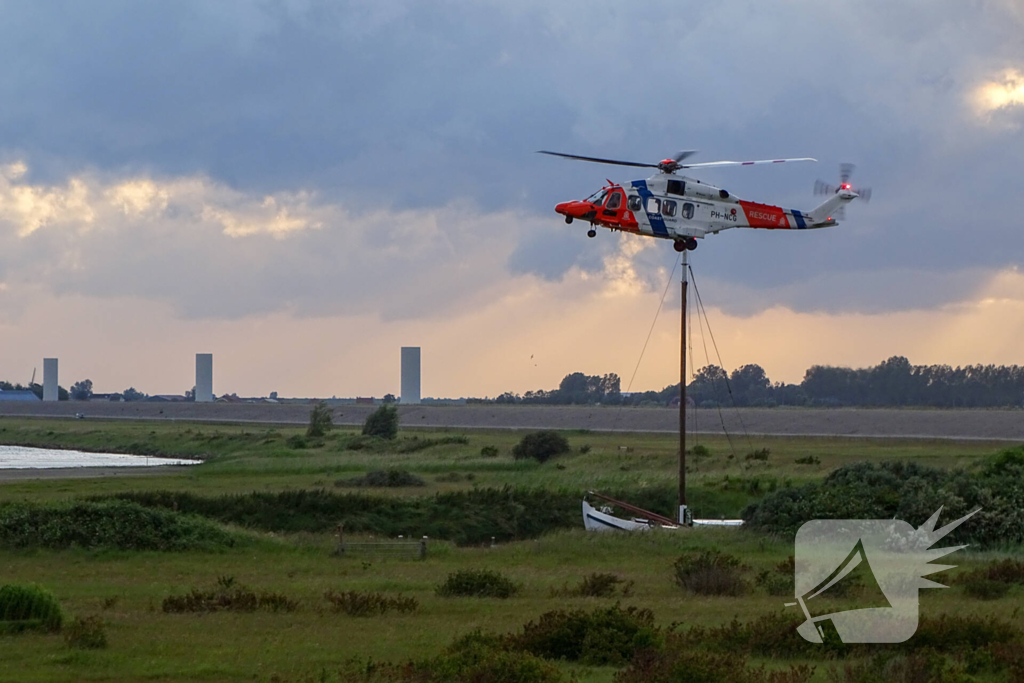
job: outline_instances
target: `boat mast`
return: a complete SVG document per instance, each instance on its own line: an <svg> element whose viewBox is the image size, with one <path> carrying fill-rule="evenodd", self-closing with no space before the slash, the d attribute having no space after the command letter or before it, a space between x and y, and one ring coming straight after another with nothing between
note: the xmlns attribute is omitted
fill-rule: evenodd
<svg viewBox="0 0 1024 683"><path fill-rule="evenodd" d="M686 355L687 321L688 267L688 250L684 249L682 253L682 272L681 289L682 293L681 308L680 373L679 431L678 520L680 524L688 523L686 489Z"/></svg>

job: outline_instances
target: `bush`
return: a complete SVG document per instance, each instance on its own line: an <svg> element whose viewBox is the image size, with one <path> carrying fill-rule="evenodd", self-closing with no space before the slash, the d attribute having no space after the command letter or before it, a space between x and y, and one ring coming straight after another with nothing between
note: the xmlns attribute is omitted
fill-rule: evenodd
<svg viewBox="0 0 1024 683"><path fill-rule="evenodd" d="M553 591L553 594L575 597L612 597L620 590L623 596L628 596L631 592L634 581L627 582L619 576L609 573L590 573L574 588L563 587L561 590Z"/></svg>
<svg viewBox="0 0 1024 683"><path fill-rule="evenodd" d="M499 450L496 446L488 445L481 448L480 455L483 457L497 457L499 454Z"/></svg>
<svg viewBox="0 0 1024 683"><path fill-rule="evenodd" d="M771 452L770 448L761 448L752 451L746 454L745 459L747 461L768 461Z"/></svg>
<svg viewBox="0 0 1024 683"><path fill-rule="evenodd" d="M312 409L309 416L309 423L306 434L309 438L323 438L333 428L332 411L324 401L320 401Z"/></svg>
<svg viewBox="0 0 1024 683"><path fill-rule="evenodd" d="M286 440L286 444L289 448L297 450L308 448L309 444L306 438L303 435L297 434L290 437Z"/></svg>
<svg viewBox="0 0 1024 683"><path fill-rule="evenodd" d="M45 504L14 504L0 505L0 547L65 549L69 547L172 551L195 549L208 550L233 547L238 539L235 535L204 519L171 511L148 508L138 504L121 500L109 500L104 502L85 502Z"/></svg>
<svg viewBox="0 0 1024 683"><path fill-rule="evenodd" d="M956 519L978 508L983 508L945 540L952 545L969 544L976 548L1004 547L1024 542L1024 488L1018 483L1024 479L1023 446L1001 454L983 466L970 470L944 470L904 461L851 464L834 470L822 481L778 490L746 508L742 514L747 526L755 530L791 538L804 522L814 519L900 519L918 527L943 505L942 523Z"/></svg>
<svg viewBox="0 0 1024 683"><path fill-rule="evenodd" d="M335 611L343 612L351 616L367 616L380 615L392 610L402 613L416 612L420 604L415 598L402 596L393 597L377 592L361 592L352 591L340 592L328 591L325 595L325 599L332 605Z"/></svg>
<svg viewBox="0 0 1024 683"><path fill-rule="evenodd" d="M696 457L709 457L711 453L710 449L705 445L701 444L697 444L690 450L690 454Z"/></svg>
<svg viewBox="0 0 1024 683"><path fill-rule="evenodd" d="M741 566L739 560L733 556L716 550L707 550L697 553L692 553L679 557L674 564L676 584L698 595L739 596L746 592L747 586L741 577Z"/></svg>
<svg viewBox="0 0 1024 683"><path fill-rule="evenodd" d="M749 668L745 657L724 653L717 653L679 648L668 651L647 650L638 654L628 667L617 673L614 679L615 683L803 683L812 679L814 668L802 665L779 671L766 671L764 667Z"/></svg>
<svg viewBox="0 0 1024 683"><path fill-rule="evenodd" d="M755 581L758 586L764 588L768 594L777 596L792 595L795 590L794 580L795 572L795 559L791 555L786 561L779 563L773 570L765 570L759 573Z"/></svg>
<svg viewBox="0 0 1024 683"><path fill-rule="evenodd" d="M390 405L382 405L367 416L362 429L362 434L366 436L376 437L387 440L392 440L397 437L399 424L399 419L397 407Z"/></svg>
<svg viewBox="0 0 1024 683"><path fill-rule="evenodd" d="M59 603L53 594L39 586L5 585L0 588L0 634L32 630L51 632L60 631L63 621L63 614Z"/></svg>
<svg viewBox="0 0 1024 683"><path fill-rule="evenodd" d="M81 649L105 649L108 645L104 624L100 616L90 616L85 618L77 617L65 630L64 637L67 645L72 648Z"/></svg>
<svg viewBox="0 0 1024 683"><path fill-rule="evenodd" d="M543 463L553 457L569 452L570 446L564 436L552 430L543 430L525 435L519 443L514 446L512 452L515 459L526 459L531 458Z"/></svg>
<svg viewBox="0 0 1024 683"><path fill-rule="evenodd" d="M340 479L334 482L337 487L373 487L386 488L421 487L426 485L425 481L419 477L407 471L398 469L372 471L363 476L350 479Z"/></svg>
<svg viewBox="0 0 1024 683"><path fill-rule="evenodd" d="M194 588L186 594L175 596L169 596L162 601L162 610L166 613L203 613L220 611L251 612L258 610L277 612L291 612L297 609L298 603L282 594L267 592L258 594L241 585L236 585L233 577L220 577L215 588L207 590L199 590Z"/></svg>
<svg viewBox="0 0 1024 683"><path fill-rule="evenodd" d="M1007 584L1015 584L1024 585L1024 561L1011 559L1006 559L999 561L993 561L983 567L957 577L957 582L961 583L981 579Z"/></svg>
<svg viewBox="0 0 1024 683"><path fill-rule="evenodd" d="M658 646L662 635L654 625L654 614L649 610L632 607L626 609L616 606L587 612L582 610L556 610L541 615L537 621L526 624L520 633L508 636L508 646L546 659L576 661L591 665L620 665L631 658L637 651Z"/></svg>
<svg viewBox="0 0 1024 683"><path fill-rule="evenodd" d="M819 465L821 461L819 458L813 455L808 455L808 456L797 458L793 461L797 464L812 465Z"/></svg>
<svg viewBox="0 0 1024 683"><path fill-rule="evenodd" d="M403 440L395 450L399 453L409 453L416 452L441 445L465 445L469 443L468 437L461 435L429 439L416 436L409 438Z"/></svg>
<svg viewBox="0 0 1024 683"><path fill-rule="evenodd" d="M446 579L436 590L438 595L444 597L492 597L506 599L516 594L519 590L519 586L510 579L498 572L490 570L462 570L449 574Z"/></svg>

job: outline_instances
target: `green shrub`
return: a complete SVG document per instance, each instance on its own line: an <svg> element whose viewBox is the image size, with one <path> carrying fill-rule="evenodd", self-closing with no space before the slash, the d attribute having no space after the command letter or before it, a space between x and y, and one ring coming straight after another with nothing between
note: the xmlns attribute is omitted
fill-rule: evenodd
<svg viewBox="0 0 1024 683"><path fill-rule="evenodd" d="M407 471L398 469L372 471L363 476L350 479L340 479L334 482L336 487L371 487L386 488L419 487L425 486L426 482L419 477Z"/></svg>
<svg viewBox="0 0 1024 683"><path fill-rule="evenodd" d="M745 657L729 653L719 653L681 648L677 648L666 651L648 650L638 653L628 667L617 673L614 679L615 683L804 683L813 678L814 668L805 665L793 666L783 670L767 671L764 667L750 668Z"/></svg>
<svg viewBox="0 0 1024 683"><path fill-rule="evenodd" d="M678 558L674 564L674 574L676 583L690 592L701 595L736 596L744 594L748 588L741 576L741 566L739 560L733 556L716 550L707 550L697 553L689 553Z"/></svg>
<svg viewBox="0 0 1024 683"><path fill-rule="evenodd" d="M309 416L309 423L306 434L309 438L322 438L333 428L332 411L324 401L319 401L312 409Z"/></svg>
<svg viewBox="0 0 1024 683"><path fill-rule="evenodd" d="M402 596L390 596L377 592L363 592L349 591L341 592L327 591L324 597L333 607L335 611L343 612L351 616L366 616L381 615L393 610L403 613L415 612L419 608L419 603L415 598Z"/></svg>
<svg viewBox="0 0 1024 683"><path fill-rule="evenodd" d="M1000 561L991 561L986 566L958 576L956 582L961 583L982 579L1009 585L1014 584L1024 585L1024 560L1005 559Z"/></svg>
<svg viewBox="0 0 1024 683"><path fill-rule="evenodd" d="M436 590L438 595L444 597L492 597L506 599L516 594L519 590L519 586L510 579L502 574L492 570L461 570L450 574Z"/></svg>
<svg viewBox="0 0 1024 683"><path fill-rule="evenodd" d="M368 415L363 426L362 435L376 437L387 440L392 440L397 437L399 424L399 419L397 407L390 405L382 405Z"/></svg>
<svg viewBox="0 0 1024 683"><path fill-rule="evenodd" d="M193 589L186 594L167 596L162 603L162 610L166 613L203 613L220 611L249 612L260 610L275 612L291 612L297 609L298 603L282 594L270 592L257 593L236 583L233 577L220 577L215 588L205 590Z"/></svg>
<svg viewBox="0 0 1024 683"><path fill-rule="evenodd" d="M514 447L512 452L515 459L534 459L543 463L553 457L569 452L571 447L565 437L553 430L543 430L526 434Z"/></svg>
<svg viewBox="0 0 1024 683"><path fill-rule="evenodd" d="M481 448L480 455L483 457L497 457L499 454L499 449L492 445L488 445Z"/></svg>
<svg viewBox="0 0 1024 683"><path fill-rule="evenodd" d="M0 588L0 634L30 630L53 632L60 630L63 622L63 614L59 603L52 593L36 585L5 585Z"/></svg>
<svg viewBox="0 0 1024 683"><path fill-rule="evenodd" d="M453 483L465 481L472 481L476 478L475 473L471 472L463 474L464 473L454 472L449 472L438 475L434 478L436 482L447 483Z"/></svg>
<svg viewBox="0 0 1024 683"><path fill-rule="evenodd" d="M690 454L696 457L709 457L711 453L710 449L706 445L702 444L697 444L690 450Z"/></svg>
<svg viewBox="0 0 1024 683"><path fill-rule="evenodd" d="M591 445L589 444L584 444L580 446L578 450L580 454L588 454L592 449Z"/></svg>
<svg viewBox="0 0 1024 683"><path fill-rule="evenodd" d="M305 436L298 434L289 437L286 441L286 445L290 448L296 450L304 449L308 448L309 444Z"/></svg>
<svg viewBox="0 0 1024 683"><path fill-rule="evenodd" d="M0 547L65 549L69 547L172 551L195 549L208 550L233 547L238 539L235 535L206 520L177 512L150 508L123 500L108 500L104 502L87 502L36 504L0 504Z"/></svg>
<svg viewBox="0 0 1024 683"><path fill-rule="evenodd" d="M108 645L104 624L100 617L95 615L86 617L76 617L71 624L66 627L64 633L65 642L69 647L79 649L105 649Z"/></svg>
<svg viewBox="0 0 1024 683"><path fill-rule="evenodd" d="M746 454L745 459L747 461L766 461L769 459L771 452L771 448L761 448L752 451Z"/></svg>
<svg viewBox="0 0 1024 683"><path fill-rule="evenodd" d="M793 461L797 464L810 465L819 465L821 461L817 456L812 455L808 455L808 456L797 458Z"/></svg>
<svg viewBox="0 0 1024 683"><path fill-rule="evenodd" d="M918 527L943 505L942 522L954 520L978 508L983 509L945 539L952 544L969 544L976 548L1003 547L1024 542L1024 488L1018 483L1024 479L1024 446L1003 453L985 465L971 470L945 470L904 461L851 464L834 470L824 480L797 487L785 487L747 507L741 515L750 529L791 538L804 522L815 519L900 519Z"/></svg>
<svg viewBox="0 0 1024 683"><path fill-rule="evenodd" d="M594 572L588 575L576 586L572 588L565 586L559 590L553 591L553 594L575 597L611 597L620 592L624 597L630 595L634 581L628 582L615 574Z"/></svg>
<svg viewBox="0 0 1024 683"><path fill-rule="evenodd" d="M620 665L631 658L637 651L659 646L661 634L655 626L653 613L649 610L632 607L626 609L616 606L587 612L582 610L556 610L541 615L537 621L526 624L520 633L508 635L508 646L546 659L576 661L591 665Z"/></svg>
<svg viewBox="0 0 1024 683"><path fill-rule="evenodd" d="M468 437L461 435L436 438L423 438L416 436L409 438L403 439L395 450L399 453L408 453L417 452L442 445L465 445L469 443Z"/></svg>

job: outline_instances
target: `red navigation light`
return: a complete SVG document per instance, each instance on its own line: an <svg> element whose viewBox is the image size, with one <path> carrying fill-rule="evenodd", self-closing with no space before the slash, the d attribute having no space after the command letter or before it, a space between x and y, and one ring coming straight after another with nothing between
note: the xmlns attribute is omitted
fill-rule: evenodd
<svg viewBox="0 0 1024 683"><path fill-rule="evenodd" d="M844 190L849 190L851 189L851 185L848 183L843 183L840 187Z"/></svg>

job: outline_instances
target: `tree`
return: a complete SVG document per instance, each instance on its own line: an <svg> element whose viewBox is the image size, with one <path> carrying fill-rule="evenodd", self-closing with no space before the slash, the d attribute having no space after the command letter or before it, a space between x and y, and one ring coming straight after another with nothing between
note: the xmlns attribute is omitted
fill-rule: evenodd
<svg viewBox="0 0 1024 683"><path fill-rule="evenodd" d="M130 387L122 393L123 400L127 402L136 401L141 401L148 397L146 394L137 390L133 387Z"/></svg>
<svg viewBox="0 0 1024 683"><path fill-rule="evenodd" d="M309 423L306 436L314 438L319 438L323 437L333 428L332 411L324 401L319 401L310 412Z"/></svg>
<svg viewBox="0 0 1024 683"><path fill-rule="evenodd" d="M396 402L396 398L394 394L389 393L384 396L382 400L384 404L392 404Z"/></svg>
<svg viewBox="0 0 1024 683"><path fill-rule="evenodd" d="M186 390L185 395L185 401L195 401L195 385L190 390Z"/></svg>
<svg viewBox="0 0 1024 683"><path fill-rule="evenodd" d="M738 405L750 405L765 401L768 397L771 386L771 382L762 367L756 364L747 364L733 371L730 378L733 394Z"/></svg>
<svg viewBox="0 0 1024 683"><path fill-rule="evenodd" d="M273 391L269 393L269 398L273 400L277 400L278 398L278 393L277 391Z"/></svg>
<svg viewBox="0 0 1024 683"><path fill-rule="evenodd" d="M72 384L70 392L71 398L78 401L84 401L89 400L93 392L92 390L93 384L91 380L87 379Z"/></svg>
<svg viewBox="0 0 1024 683"><path fill-rule="evenodd" d="M393 405L383 405L369 414L366 419L363 426L362 433L364 435L377 437L389 440L397 438L399 422L398 409Z"/></svg>

